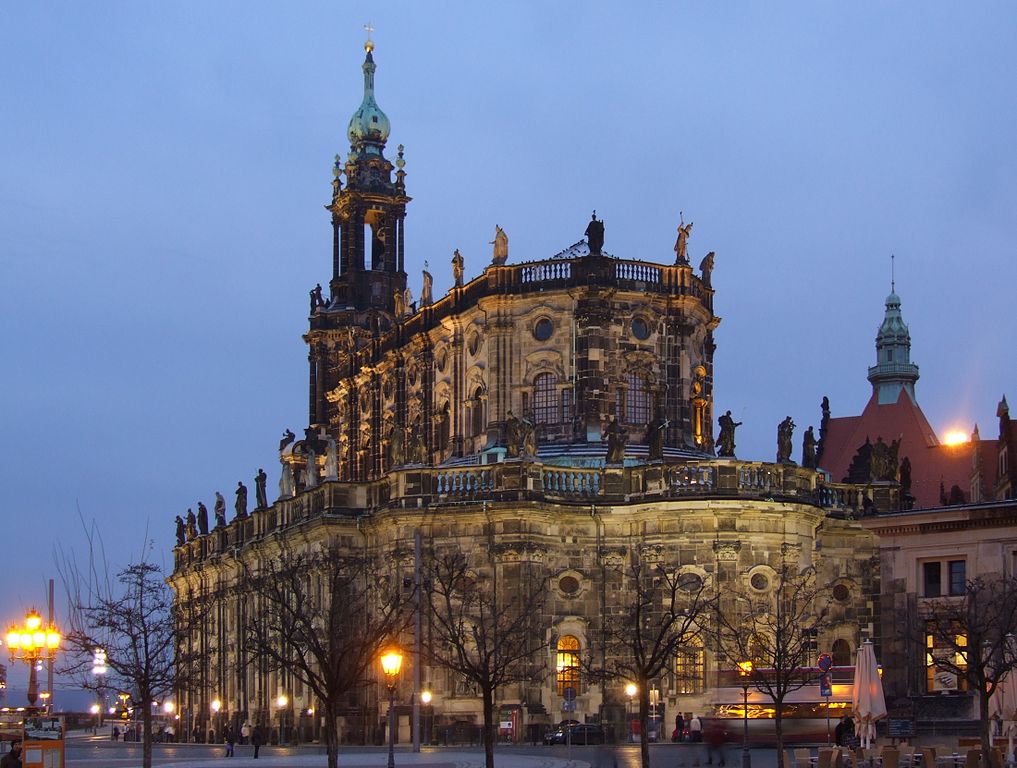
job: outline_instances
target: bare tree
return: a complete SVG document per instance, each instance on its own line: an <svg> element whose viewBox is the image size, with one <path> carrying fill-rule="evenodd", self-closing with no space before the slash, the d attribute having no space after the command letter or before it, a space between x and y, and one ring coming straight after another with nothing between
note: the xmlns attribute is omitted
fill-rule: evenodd
<svg viewBox="0 0 1017 768"><path fill-rule="evenodd" d="M182 620L174 609L172 595L160 567L145 561L130 565L118 573L114 579L96 578L97 571L81 575L70 561L65 561L60 570L70 598L70 629L66 640L72 656L65 671L80 674L90 666L95 648L105 649L111 681L129 691L142 720L143 767L148 768L152 765L152 703L179 685L178 662L185 669L190 661L177 655L177 642ZM82 591L81 584L90 585Z"/></svg>
<svg viewBox="0 0 1017 768"><path fill-rule="evenodd" d="M395 640L407 625L411 595L404 594L394 578L385 578L368 558L333 546L312 552L285 552L261 563L258 569L245 575L260 604L244 630L244 641L252 663L263 665L267 671L286 669L314 693L324 711L324 728L329 768L338 767L339 737L338 715L349 694L368 685L372 667L384 645Z"/></svg>
<svg viewBox="0 0 1017 768"><path fill-rule="evenodd" d="M717 635L719 656L733 670L740 669L747 684L767 697L774 703L774 721L777 751L778 768L783 768L784 748L783 723L783 705L789 694L816 681L810 639L825 626L829 604L829 588L817 586L815 570L810 567L801 572L784 565L777 574L776 583L770 591L755 591L750 587L735 591L717 613L718 629ZM752 664L740 667L745 661Z"/></svg>
<svg viewBox="0 0 1017 768"><path fill-rule="evenodd" d="M430 578L429 607L433 636L428 656L434 664L475 685L480 691L483 709L483 739L487 768L494 767L495 718L494 707L497 691L505 685L533 679L534 662L543 646L538 622L546 596L546 580L542 574L533 573L525 563L513 579L503 578L500 585L498 564L474 569L462 550L433 554L430 560Z"/></svg>
<svg viewBox="0 0 1017 768"><path fill-rule="evenodd" d="M602 618L603 656L601 663L591 662L587 668L593 679L630 681L638 687L641 765L646 768L650 766L648 725L650 712L650 684L661 677L674 666L676 656L681 649L703 644L703 632L709 625L716 600L709 595L705 582L696 574L684 571L677 565L641 562L633 552L631 564L617 570L616 577L620 580L622 603Z"/></svg>
<svg viewBox="0 0 1017 768"><path fill-rule="evenodd" d="M954 688L959 681L964 681L979 703L982 765L987 768L991 743L990 700L1003 678L1017 667L1017 579L994 576L974 579L966 582L963 596L926 601L914 633L923 648L931 647L929 658L938 676L945 675Z"/></svg>

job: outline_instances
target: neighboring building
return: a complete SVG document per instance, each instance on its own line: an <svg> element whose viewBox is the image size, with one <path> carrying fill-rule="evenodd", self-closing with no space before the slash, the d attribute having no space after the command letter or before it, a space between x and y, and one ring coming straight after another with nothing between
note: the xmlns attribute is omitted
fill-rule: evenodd
<svg viewBox="0 0 1017 768"><path fill-rule="evenodd" d="M879 538L882 592L881 605L883 682L892 716L911 717L931 728L942 727L944 719L970 719L977 716L975 698L966 691L963 682L935 672L929 654L936 652L907 630L928 615L930 601L964 595L966 582L979 577L1017 575L1017 504L1012 500L1001 501L883 514L862 519L862 525Z"/></svg>
<svg viewBox="0 0 1017 768"><path fill-rule="evenodd" d="M819 582L836 588L819 648L835 649L840 663L850 664L862 633L875 634L876 539L853 520L866 496L859 487L825 483L825 474L796 466L713 457L714 292L711 286L712 254L694 271L681 246L672 266L614 257L602 252L602 231L591 223L588 239L550 258L508 264L507 240L496 239L493 261L468 282L457 264L455 284L445 296L433 297L428 274L418 302L407 296L404 266L406 193L402 150L394 166L384 157L390 122L375 102L372 47L364 63L364 99L349 125L350 153L344 166L337 161L332 201L333 255L328 298L312 290L309 333L309 422L303 438L282 444L280 498L207 533L180 534L171 582L180 608L200 617L200 624L183 642L206 653L200 674L178 702L190 725L207 726L212 700L221 701L220 721L274 723L284 693L287 722L296 722L317 705L287 673L268 673L249 665L239 634L259 603L241 574L279 553L338 541L368 552L400 577L412 568L414 534L430 544L457 540L484 572L509 575L521 562L549 583L534 680L501 690L499 703L518 740L525 725L559 721L565 689L576 689L575 716L621 727L626 703L622 685L597 686L584 677L582 660L596 651L601 618L621 609L628 595L609 585L612 570L638 558L679 568L723 598L723 610L734 610L733 591L750 586L760 598L771 592L780 569L816 569ZM669 722L676 710L706 712L718 701L719 663L709 647L683 648L658 684ZM437 669L423 669L423 684L433 692L434 731L455 722L478 722L481 704L474 691ZM376 726L381 706L374 687L350 694L347 738L357 739ZM889 485L870 493L877 509L897 509L896 487ZM410 702L408 674L396 700Z"/></svg>
<svg viewBox="0 0 1017 768"><path fill-rule="evenodd" d="M886 300L885 317L876 335L876 364L868 369L868 379L872 386L872 395L860 416L831 417L828 408L824 407L817 458L818 467L828 471L834 481L864 484L901 481L910 493L914 508L939 507L951 500L958 503L970 500L970 479L973 450L971 442L948 446L940 442L918 403L915 386L919 376L918 366L910 360L911 337L901 314L901 299L893 290ZM899 474L899 465L906 458L910 464L910 482Z"/></svg>

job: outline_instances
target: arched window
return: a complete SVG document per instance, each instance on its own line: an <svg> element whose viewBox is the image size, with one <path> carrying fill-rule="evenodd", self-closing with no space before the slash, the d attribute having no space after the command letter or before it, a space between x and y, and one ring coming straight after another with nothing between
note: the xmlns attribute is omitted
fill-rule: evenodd
<svg viewBox="0 0 1017 768"><path fill-rule="evenodd" d="M474 390L471 406L471 435L476 436L482 435L486 427L484 412L483 390L480 386Z"/></svg>
<svg viewBox="0 0 1017 768"><path fill-rule="evenodd" d="M851 648L849 642L844 639L839 639L834 641L831 651L834 666L850 666L854 663L851 657Z"/></svg>
<svg viewBox="0 0 1017 768"><path fill-rule="evenodd" d="M625 410L624 419L626 423L643 425L648 423L651 418L651 402L650 393L647 391L643 377L638 374L630 373L626 377L628 387L625 399Z"/></svg>
<svg viewBox="0 0 1017 768"><path fill-rule="evenodd" d="M580 643L576 637L569 635L562 635L557 644L556 676L557 694L564 697L566 688L573 688L576 695L580 692Z"/></svg>
<svg viewBox="0 0 1017 768"><path fill-rule="evenodd" d="M558 422L556 410L557 410L555 378L550 372L537 375L534 379L533 398L532 398L534 422L538 424L552 424Z"/></svg>
<svg viewBox="0 0 1017 768"><path fill-rule="evenodd" d="M693 642L686 647L678 650L675 659L675 688L677 694L698 694L703 692L705 675L704 664L704 651L701 643Z"/></svg>

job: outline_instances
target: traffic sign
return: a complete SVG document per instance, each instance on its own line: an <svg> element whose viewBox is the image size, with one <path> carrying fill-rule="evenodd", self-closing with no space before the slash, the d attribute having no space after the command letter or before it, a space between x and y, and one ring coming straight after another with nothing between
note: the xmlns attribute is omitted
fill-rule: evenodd
<svg viewBox="0 0 1017 768"><path fill-rule="evenodd" d="M833 665L833 661L832 656L828 653L823 653L818 657L817 665L822 672L829 672Z"/></svg>
<svg viewBox="0 0 1017 768"><path fill-rule="evenodd" d="M576 691L575 687L569 686L564 688L563 694L566 701L574 701L576 698Z"/></svg>

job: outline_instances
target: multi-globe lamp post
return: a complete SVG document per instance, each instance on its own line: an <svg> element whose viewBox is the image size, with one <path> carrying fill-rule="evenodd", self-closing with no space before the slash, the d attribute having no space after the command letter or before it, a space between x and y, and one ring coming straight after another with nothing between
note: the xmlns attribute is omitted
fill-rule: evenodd
<svg viewBox="0 0 1017 768"><path fill-rule="evenodd" d="M397 649L393 648L387 650L381 657L381 664L389 694L388 721L388 759L387 768L395 768L394 753L394 744L395 714L394 705L395 691L402 662L402 653Z"/></svg>
<svg viewBox="0 0 1017 768"><path fill-rule="evenodd" d="M61 638L60 632L54 624L44 627L41 615L34 608L26 615L23 626L12 625L7 631L7 641L11 662L23 661L29 664L30 671L27 697L30 705L34 707L39 696L37 672L44 661L53 661L60 646ZM45 698L47 705L51 704L51 699L47 694Z"/></svg>

